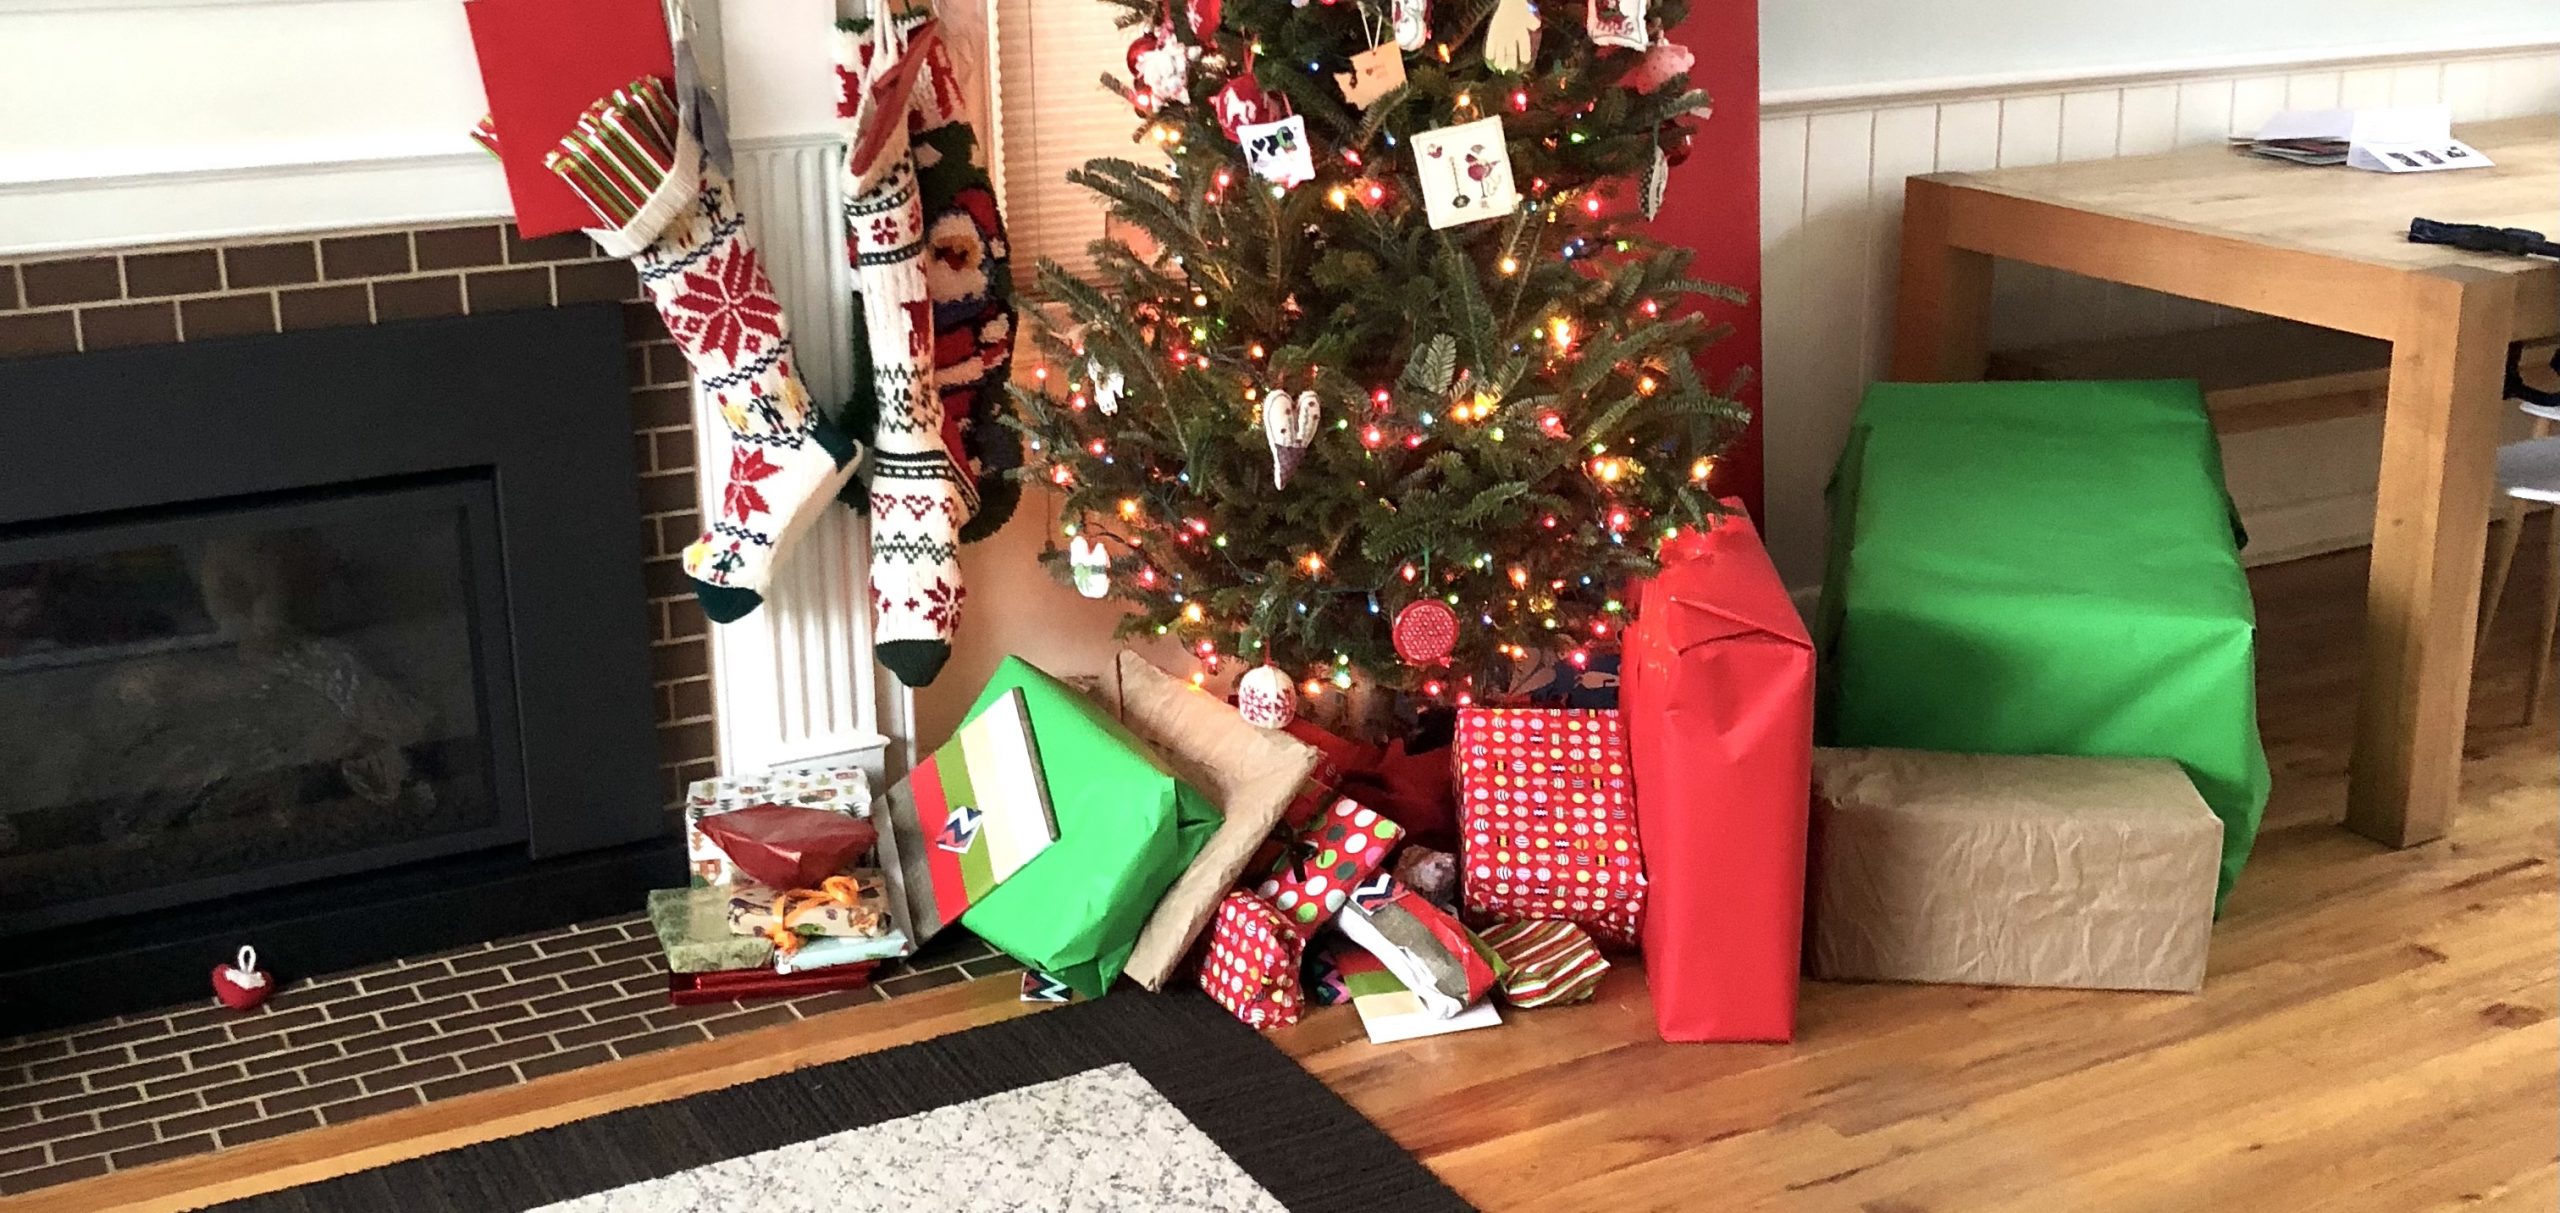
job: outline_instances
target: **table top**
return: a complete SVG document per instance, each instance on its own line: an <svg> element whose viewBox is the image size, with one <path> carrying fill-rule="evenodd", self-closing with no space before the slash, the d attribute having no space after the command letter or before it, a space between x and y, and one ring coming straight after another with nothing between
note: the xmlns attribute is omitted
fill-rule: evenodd
<svg viewBox="0 0 2560 1213"><path fill-rule="evenodd" d="M2493 256L2409 243L2405 237L2411 217L2532 229L2560 237L2560 114L2459 126L2455 133L2495 162L2492 168L2397 175L2344 168L2294 165L2223 146L2200 147L2160 155L1932 176L1947 185L2406 271L2467 264L2503 273L2556 273L2560 264L2547 259Z"/></svg>

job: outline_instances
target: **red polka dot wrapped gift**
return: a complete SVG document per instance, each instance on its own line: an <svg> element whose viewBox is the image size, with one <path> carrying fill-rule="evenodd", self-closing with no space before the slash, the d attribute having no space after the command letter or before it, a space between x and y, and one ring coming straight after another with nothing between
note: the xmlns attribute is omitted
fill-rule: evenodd
<svg viewBox="0 0 2560 1213"><path fill-rule="evenodd" d="M1291 840L1268 878L1253 890L1287 919L1302 940L1312 936L1341 910L1355 889L1384 866L1389 852L1404 836L1403 828L1356 801L1344 797L1302 829Z"/></svg>
<svg viewBox="0 0 2560 1213"><path fill-rule="evenodd" d="M1287 917L1253 893L1237 890L1227 894L1213 919L1207 951L1200 970L1201 985L1211 998L1256 1030L1282 1027L1299 1022L1305 1006L1300 984L1304 942Z"/></svg>
<svg viewBox="0 0 2560 1213"><path fill-rule="evenodd" d="M1579 925L1606 946L1636 947L1648 888L1637 840L1627 743L1617 711L1463 709L1459 714L1454 743L1457 768L1463 905L1473 920L1557 919Z"/></svg>

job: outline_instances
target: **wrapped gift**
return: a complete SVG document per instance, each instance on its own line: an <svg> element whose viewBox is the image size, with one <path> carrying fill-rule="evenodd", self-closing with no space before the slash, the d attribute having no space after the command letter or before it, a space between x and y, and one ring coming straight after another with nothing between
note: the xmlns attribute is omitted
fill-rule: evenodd
<svg viewBox="0 0 2560 1213"><path fill-rule="evenodd" d="M1306 1004L1312 1006L1334 1006L1349 1002L1351 996L1346 984L1340 958L1342 949L1360 950L1337 935L1329 935L1310 942L1303 958L1301 988Z"/></svg>
<svg viewBox="0 0 2560 1213"><path fill-rule="evenodd" d="M888 794L886 814L895 835L879 852L901 925L921 943L931 937L1055 842L1058 832L1026 707L1019 692L1002 695L965 723Z"/></svg>
<svg viewBox="0 0 2560 1213"><path fill-rule="evenodd" d="M1874 384L1859 410L1829 490L1832 533L1820 621L1823 744L1989 754L2176 758L2223 823L2220 894L2227 896L2250 850L2271 782L2256 722L2254 616L2212 424L2193 381Z"/></svg>
<svg viewBox="0 0 2560 1213"><path fill-rule="evenodd" d="M760 884L743 884L730 886L726 922L733 933L774 939L776 928L801 939L824 937L878 938L889 933L892 921L884 883L876 871L830 877L814 889L784 890Z"/></svg>
<svg viewBox="0 0 2560 1213"><path fill-rule="evenodd" d="M1181 779L1141 740L1090 700L1016 657L1003 662L971 710L971 718L1013 690L1020 690L1040 749L1042 771L1060 832L1057 841L967 910L960 921L992 947L1065 982L1079 995L1098 998L1120 973L1156 906L1222 824L1220 815L1203 794ZM907 845L906 823L897 823L898 844Z"/></svg>
<svg viewBox="0 0 2560 1213"><path fill-rule="evenodd" d="M1338 961L1341 986L1362 1021L1367 1037L1375 1045L1500 1025L1499 1011L1489 998L1454 1014L1444 1013L1413 990L1376 955L1354 946L1340 951Z"/></svg>
<svg viewBox="0 0 2560 1213"><path fill-rule="evenodd" d="M1507 973L1507 967L1451 915L1383 873L1357 888L1341 916L1343 934L1383 963L1432 1015L1451 1018L1480 1002Z"/></svg>
<svg viewBox="0 0 2560 1213"><path fill-rule="evenodd" d="M1199 978L1208 995L1246 1024L1259 1030L1298 1023L1305 1007L1300 987L1303 940L1289 918L1258 896L1239 890L1230 892L1221 903L1211 927L1209 944Z"/></svg>
<svg viewBox="0 0 2560 1213"><path fill-rule="evenodd" d="M1504 962L1508 970L1500 984L1503 995L1517 1007L1532 1008L1591 1000L1609 965L1595 942L1577 925L1559 920L1528 920L1501 924L1483 932L1479 939Z"/></svg>
<svg viewBox="0 0 2560 1213"><path fill-rule="evenodd" d="M1815 978L2194 992L2205 976L2223 828L2177 762L2167 760L1994 756L1855 749L1818 751L1810 971Z"/></svg>
<svg viewBox="0 0 2560 1213"><path fill-rule="evenodd" d="M1815 659L1800 618L1738 502L1725 503L1733 511L1704 533L1686 532L1664 546L1662 571L1633 592L1638 614L1625 634L1622 697L1630 738L1642 856L1649 884L1643 936L1645 970L1660 1034L1667 1040L1792 1040L1799 974Z"/></svg>
<svg viewBox="0 0 2560 1213"><path fill-rule="evenodd" d="M891 927L877 936L824 936L804 938L796 950L775 955L773 966L777 973L792 974L822 969L869 964L912 954L915 945L898 929Z"/></svg>
<svg viewBox="0 0 2560 1213"><path fill-rule="evenodd" d="M1401 828L1351 799L1342 799L1290 839L1270 875L1253 891L1282 914L1302 941L1311 937L1343 908L1354 889L1377 872L1402 834Z"/></svg>
<svg viewBox="0 0 2560 1213"><path fill-rule="evenodd" d="M1454 749L1459 793L1462 881L1465 909L1481 919L1559 918L1577 923L1611 946L1634 947L1646 904L1646 876L1638 851L1626 745L1617 713L1556 710L1494 710L1469 708L1459 713Z"/></svg>
<svg viewBox="0 0 2560 1213"><path fill-rule="evenodd" d="M742 936L730 930L728 907L731 889L722 887L651 890L647 898L647 912L672 972L683 974L770 968L775 958L774 944L761 936Z"/></svg>
<svg viewBox="0 0 2560 1213"><path fill-rule="evenodd" d="M1123 651L1115 665L1118 718L1133 732L1150 743L1179 776L1206 794L1222 815L1221 825L1149 917L1124 970L1135 981L1149 989L1162 989L1230 890L1247 871L1256 852L1319 763L1317 750L1288 736L1248 725L1234 708L1161 671L1136 654Z"/></svg>
<svg viewBox="0 0 2560 1213"><path fill-rule="evenodd" d="M676 1006L691 1006L735 1001L760 997L790 997L856 988L867 985L878 962L866 962L786 975L769 969L745 971L670 974L669 1001Z"/></svg>
<svg viewBox="0 0 2560 1213"><path fill-rule="evenodd" d="M685 802L687 849L692 884L697 887L732 884L737 872L727 856L699 829L704 818L761 804L783 804L819 808L868 819L872 795L868 774L856 767L792 767L697 781L689 786Z"/></svg>
<svg viewBox="0 0 2560 1213"><path fill-rule="evenodd" d="M874 846L877 831L869 821L810 807L764 804L707 818L699 829L730 861L736 874L731 883L759 883L783 889L810 888L839 873Z"/></svg>

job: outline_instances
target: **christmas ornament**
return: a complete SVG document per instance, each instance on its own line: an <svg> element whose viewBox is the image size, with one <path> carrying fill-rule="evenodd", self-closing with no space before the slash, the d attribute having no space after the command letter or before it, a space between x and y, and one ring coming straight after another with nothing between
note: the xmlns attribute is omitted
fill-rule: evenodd
<svg viewBox="0 0 2560 1213"><path fill-rule="evenodd" d="M1695 132L1688 124L1680 124L1673 127L1671 136L1663 149L1668 163L1675 167L1685 163L1694 149Z"/></svg>
<svg viewBox="0 0 2560 1213"><path fill-rule="evenodd" d="M1458 622L1455 611L1443 601L1428 598L1416 600L1400 610L1393 623L1391 637L1398 654L1411 665L1422 666L1444 663L1453 650L1457 636Z"/></svg>
<svg viewBox="0 0 2560 1213"><path fill-rule="evenodd" d="M1542 24L1530 0L1501 0L1487 27L1484 55L1487 65L1497 72L1511 73L1523 71L1534 61L1536 50L1536 35Z"/></svg>
<svg viewBox="0 0 2560 1213"><path fill-rule="evenodd" d="M1069 551L1072 584L1080 594L1089 599L1101 599L1109 593L1109 554L1101 542L1078 536L1071 540Z"/></svg>
<svg viewBox="0 0 2560 1213"><path fill-rule="evenodd" d="M243 946L237 951L234 965L218 965L213 968L211 978L213 993L222 1005L236 1011L251 1010L264 1003L272 992L274 984L269 974L258 969L256 953L253 947Z"/></svg>
<svg viewBox="0 0 2560 1213"><path fill-rule="evenodd" d="M1586 26L1588 35L1596 45L1642 50L1648 46L1649 38L1645 23L1647 0L1589 0L1586 10Z"/></svg>
<svg viewBox="0 0 2560 1213"><path fill-rule="evenodd" d="M1673 79L1690 71L1694 64L1694 55L1688 48L1676 42L1664 41L1652 44L1645 54L1628 71L1621 81L1626 87L1641 93L1654 91Z"/></svg>
<svg viewBox="0 0 2560 1213"><path fill-rule="evenodd" d="M1390 0L1390 20L1396 43L1400 49L1408 52L1421 50L1428 40L1428 0Z"/></svg>
<svg viewBox="0 0 2560 1213"><path fill-rule="evenodd" d="M1502 118L1497 115L1458 125L1416 133L1411 140L1430 225L1435 229L1511 214L1520 203L1512 177Z"/></svg>
<svg viewBox="0 0 2560 1213"><path fill-rule="evenodd" d="M1125 390L1125 379L1121 372L1115 370L1105 371L1097 361L1088 360L1087 367L1093 401L1105 416L1113 416L1117 414L1120 402Z"/></svg>
<svg viewBox="0 0 2560 1213"><path fill-rule="evenodd" d="M1657 217L1665 199L1671 165L1666 151L1657 143L1642 183L1642 212L1649 221Z"/></svg>
<svg viewBox="0 0 2560 1213"><path fill-rule="evenodd" d="M1405 85L1406 75L1402 49L1388 42L1351 56L1352 71L1334 74L1334 78L1348 103L1363 109Z"/></svg>
<svg viewBox="0 0 2560 1213"><path fill-rule="evenodd" d="M1242 125L1237 128L1237 139L1243 148L1248 166L1256 176L1284 187L1294 186L1314 177L1310 146L1303 118L1296 114L1275 121Z"/></svg>
<svg viewBox="0 0 2560 1213"><path fill-rule="evenodd" d="M1164 105L1187 100L1191 49L1182 44L1169 25L1160 25L1143 32L1129 45L1126 63L1132 77L1132 99L1142 117L1151 115Z"/></svg>
<svg viewBox="0 0 2560 1213"><path fill-rule="evenodd" d="M1210 105L1222 132L1231 140L1243 144L1241 129L1247 125L1269 122L1282 117L1282 111L1259 84L1251 69L1251 55L1246 67L1223 85L1211 98Z"/></svg>
<svg viewBox="0 0 2560 1213"><path fill-rule="evenodd" d="M1211 41L1221 22L1222 12L1222 0L1187 0L1186 12L1195 40L1203 44Z"/></svg>
<svg viewBox="0 0 2560 1213"><path fill-rule="evenodd" d="M1297 712L1297 694L1290 677L1278 667L1266 664L1249 671L1237 683L1238 711L1246 723L1264 729L1282 729L1295 719Z"/></svg>
<svg viewBox="0 0 2560 1213"><path fill-rule="evenodd" d="M1284 489L1299 466L1320 421L1322 403L1313 391L1301 392L1293 401L1285 391L1275 389L1266 395L1262 408L1265 433L1273 455L1275 488Z"/></svg>

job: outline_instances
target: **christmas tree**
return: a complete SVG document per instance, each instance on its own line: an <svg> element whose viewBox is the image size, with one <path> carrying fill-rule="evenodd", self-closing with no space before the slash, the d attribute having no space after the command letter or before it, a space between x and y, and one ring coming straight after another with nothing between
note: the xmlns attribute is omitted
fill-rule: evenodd
<svg viewBox="0 0 2560 1213"><path fill-rule="evenodd" d="M1314 692L1364 679L1454 704L1491 696L1514 662L1543 652L1579 664L1624 621L1618 588L1654 568L1659 541L1717 513L1709 484L1717 454L1746 420L1727 386L1703 383L1692 358L1718 334L1687 305L1731 290L1688 278L1689 253L1650 242L1642 230L1709 99L1689 84L1687 50L1663 39L1687 6L1680 0L1548 0L1188 0L1097 0L1128 10L1131 80L1104 79L1140 113L1141 156L1092 160L1069 178L1106 198L1118 237L1093 244L1094 281L1042 264L1037 382L1016 389L1035 475L1063 493L1063 533L1044 558L1082 592L1131 604L1122 634L1179 636L1210 674L1234 663L1275 665Z"/></svg>

